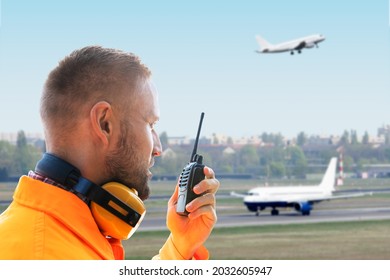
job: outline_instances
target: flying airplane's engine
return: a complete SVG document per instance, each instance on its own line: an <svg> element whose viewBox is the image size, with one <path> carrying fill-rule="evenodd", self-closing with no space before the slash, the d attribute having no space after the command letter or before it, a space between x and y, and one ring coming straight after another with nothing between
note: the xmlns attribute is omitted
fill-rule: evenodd
<svg viewBox="0 0 390 280"><path fill-rule="evenodd" d="M304 203L297 203L294 205L294 209L297 211L302 213L302 215L310 215L310 211L312 210L312 206L311 204L307 202L302 202Z"/></svg>
<svg viewBox="0 0 390 280"><path fill-rule="evenodd" d="M316 45L313 43L307 43L305 47L308 48L312 48Z"/></svg>

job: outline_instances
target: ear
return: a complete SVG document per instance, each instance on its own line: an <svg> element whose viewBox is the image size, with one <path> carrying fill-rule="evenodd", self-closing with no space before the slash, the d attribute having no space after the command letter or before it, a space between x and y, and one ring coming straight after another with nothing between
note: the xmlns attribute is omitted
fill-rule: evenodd
<svg viewBox="0 0 390 280"><path fill-rule="evenodd" d="M113 120L112 107L108 102L104 101L100 101L94 105L91 109L90 114L90 118L92 129L92 131L95 135L104 145L108 145L113 132Z"/></svg>

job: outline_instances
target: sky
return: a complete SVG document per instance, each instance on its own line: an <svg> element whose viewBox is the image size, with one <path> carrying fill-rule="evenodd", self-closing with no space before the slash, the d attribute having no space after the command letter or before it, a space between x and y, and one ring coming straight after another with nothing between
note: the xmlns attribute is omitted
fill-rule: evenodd
<svg viewBox="0 0 390 280"><path fill-rule="evenodd" d="M288 137L294 137L302 131L309 135L340 135L346 130L356 130L361 137L365 131L375 136L379 127L390 123L390 15L389 0L333 1L328 0L220 1L150 1L41 1L0 0L0 132L43 132L39 114L39 101L43 84L48 74L60 60L74 50L89 45L99 45L135 53L152 70L152 78L158 90L161 116L156 128L159 133L165 131L170 136L184 136L195 137L201 112L206 112L201 135L209 136L215 133L238 137L243 137L268 133L280 133ZM301 54L259 54L254 51L259 48L254 35L261 35L273 44L317 33L323 34L327 39L316 48L304 49Z"/></svg>

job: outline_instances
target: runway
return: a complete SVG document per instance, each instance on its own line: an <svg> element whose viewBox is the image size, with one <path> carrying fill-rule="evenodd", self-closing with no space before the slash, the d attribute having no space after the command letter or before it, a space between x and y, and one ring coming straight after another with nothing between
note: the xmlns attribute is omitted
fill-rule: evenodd
<svg viewBox="0 0 390 280"><path fill-rule="evenodd" d="M314 205L313 209L310 216L303 216L299 213L291 209L280 209L280 214L277 216L272 216L269 209L262 211L258 217L254 212L249 212L243 204L226 202L221 205L217 205L217 209L218 221L215 228L229 227L254 226L312 223L331 222L377 220L390 220L390 200L388 196L382 198L373 196L360 199L352 199L329 201L325 201ZM166 230L166 222L165 218L166 208L160 207L148 207L146 215L138 230L141 231ZM169 196L155 196L151 200L157 200L167 201ZM390 189L380 189L375 192L385 194L390 192ZM12 201L0 201L0 205L7 206ZM229 196L222 195L217 198L226 200Z"/></svg>
<svg viewBox="0 0 390 280"><path fill-rule="evenodd" d="M385 208L372 208L352 209L322 210L312 211L311 216L303 216L299 213L289 212L285 213L281 212L280 216L272 216L268 213L259 216L255 216L254 213L229 215L225 215L219 216L217 226L221 227L240 226L257 225L255 226L264 225L291 224L304 223L332 222L349 221L375 220L390 219L390 207Z"/></svg>
<svg viewBox="0 0 390 280"><path fill-rule="evenodd" d="M384 205L380 205L377 207L372 207L371 205L368 207L361 207L340 209L324 208L318 207L312 210L310 216L303 216L299 213L292 210L283 211L283 209L278 216L270 215L269 211L264 211L257 217L254 212L245 211L245 207L240 213L226 213L222 210L220 214L217 211L218 221L215 227L217 228L228 227L251 226L279 225L288 224L310 223L331 222L353 221L378 220L390 219L390 206ZM139 229L140 231L161 230L166 229L165 222L165 217L154 217L147 214Z"/></svg>

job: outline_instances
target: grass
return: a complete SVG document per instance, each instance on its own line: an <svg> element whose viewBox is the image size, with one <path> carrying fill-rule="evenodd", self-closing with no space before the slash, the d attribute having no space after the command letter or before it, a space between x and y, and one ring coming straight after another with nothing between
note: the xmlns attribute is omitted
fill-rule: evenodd
<svg viewBox="0 0 390 280"><path fill-rule="evenodd" d="M369 260L390 260L390 237L389 233L390 225L390 220L377 221L339 222L293 225L280 225L222 228L214 229L206 244L210 252L210 259L219 260L268 260ZM152 232L136 232L133 237L124 242L127 259L149 259L156 254L165 241L168 235L168 231L156 231Z"/></svg>

